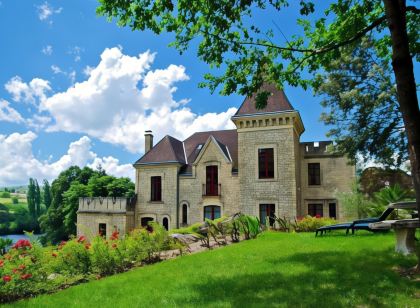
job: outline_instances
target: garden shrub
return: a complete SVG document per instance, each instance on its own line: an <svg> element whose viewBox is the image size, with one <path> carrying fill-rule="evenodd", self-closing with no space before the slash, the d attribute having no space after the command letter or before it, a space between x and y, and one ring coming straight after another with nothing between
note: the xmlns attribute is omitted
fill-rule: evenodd
<svg viewBox="0 0 420 308"><path fill-rule="evenodd" d="M308 216L305 217L296 221L294 225L295 231L302 232L311 232L316 231L316 229L323 226L335 224L336 220L332 218L322 217L312 217L308 215Z"/></svg>
<svg viewBox="0 0 420 308"><path fill-rule="evenodd" d="M57 259L55 263L54 269L59 273L78 274L89 273L91 270L91 261L90 256L89 247L86 241L85 237L82 236L77 239L73 239L67 242L63 242L59 245L57 250L52 252L51 255Z"/></svg>

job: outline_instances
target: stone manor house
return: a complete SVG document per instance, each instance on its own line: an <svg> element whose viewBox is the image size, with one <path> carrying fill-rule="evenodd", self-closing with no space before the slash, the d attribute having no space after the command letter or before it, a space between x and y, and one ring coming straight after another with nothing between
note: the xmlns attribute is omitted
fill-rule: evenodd
<svg viewBox="0 0 420 308"><path fill-rule="evenodd" d="M307 215L333 217L341 220L346 214L337 199L337 192L350 191L355 179L355 167L348 164L348 158L329 152L330 141L308 142L300 142L300 136L305 131L299 112L293 108L284 92L271 85L264 85L265 90L270 92L267 105L263 110L256 110L254 97L246 98L232 119L237 129L202 132L197 132L182 141L168 135L154 145L152 131L145 131L145 154L133 164L136 171L136 198L80 198L77 217L78 233L90 236L100 233L109 236L115 229L124 234L135 227L144 226L150 221L156 221L168 229L190 225L202 221L206 218L214 219L239 212L257 216L265 224L266 218L276 216L293 218ZM269 218L269 223L273 224L274 220Z"/></svg>

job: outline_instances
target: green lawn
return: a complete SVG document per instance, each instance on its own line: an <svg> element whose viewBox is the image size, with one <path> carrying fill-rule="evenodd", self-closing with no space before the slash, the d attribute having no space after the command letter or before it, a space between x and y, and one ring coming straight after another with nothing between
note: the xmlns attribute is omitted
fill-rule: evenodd
<svg viewBox="0 0 420 308"><path fill-rule="evenodd" d="M20 198L18 199L19 203L14 205L11 198L0 198L0 204L4 204L4 205L12 207L15 206L20 206L27 207L27 200L23 198Z"/></svg>
<svg viewBox="0 0 420 308"><path fill-rule="evenodd" d="M131 307L202 306L245 307L253 306L268 307L276 306L301 307L347 307L351 306L368 307L388 306L403 307L419 307L419 284L401 277L391 269L397 265L406 267L415 265L415 259L398 256L393 252L394 234L382 235L333 236L317 238L312 234L265 233L258 240L246 241L228 247L166 261L100 280L76 286L60 292L14 303L12 307Z"/></svg>

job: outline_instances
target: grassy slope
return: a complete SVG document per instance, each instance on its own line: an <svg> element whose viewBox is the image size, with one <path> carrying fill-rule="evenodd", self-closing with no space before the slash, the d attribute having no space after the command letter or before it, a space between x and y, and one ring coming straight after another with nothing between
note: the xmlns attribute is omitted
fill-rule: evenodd
<svg viewBox="0 0 420 308"><path fill-rule="evenodd" d="M115 307L178 306L233 306L237 307L260 306L264 307L277 306L291 306L346 307L366 304L370 306L415 306L420 303L413 296L419 286L404 278L399 277L391 268L396 265L411 266L415 264L415 258L404 258L393 253L394 238L392 234L386 235L360 235L352 237L336 236L316 238L311 234L264 233L258 240L248 241L220 249L171 260L86 284L79 285L52 295L40 296L34 299L14 303L12 307Z"/></svg>

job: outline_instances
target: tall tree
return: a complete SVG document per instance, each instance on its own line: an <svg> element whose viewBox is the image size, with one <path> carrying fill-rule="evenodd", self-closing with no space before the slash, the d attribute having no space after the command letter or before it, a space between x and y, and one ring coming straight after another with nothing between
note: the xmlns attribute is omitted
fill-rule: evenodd
<svg viewBox="0 0 420 308"><path fill-rule="evenodd" d="M260 108L265 106L269 93L259 90L264 82L274 82L281 86L285 83L306 88L312 84L313 78L305 79L301 72L312 73L321 70L334 60L340 57L340 48L353 43L359 43L364 36L371 35L375 39L374 43L382 59L391 59L396 85L398 108L401 113L408 144L408 151L419 210L420 210L420 114L413 68L413 58L418 61L420 56L419 29L420 10L412 5L407 5L405 0L339 0L333 1L322 17L312 23L307 16L315 12L314 1L299 0L301 17L298 23L303 26L304 36L295 36L290 40L279 39L275 33L284 34L271 26L264 25L264 29L254 24L252 18L259 14L278 13L288 5L288 0L255 0L243 1L221 0L174 1L124 0L100 0L100 5L97 10L98 14L106 16L110 19L116 18L119 26L128 26L135 30L150 30L157 34L164 32L175 33L175 40L170 44L183 53L193 41L198 42L197 56L212 67L220 68L223 73L218 76L207 74L201 86L207 86L213 91L222 86L221 93L227 95L236 92L249 96L257 92L256 106Z"/></svg>
<svg viewBox="0 0 420 308"><path fill-rule="evenodd" d="M34 194L35 210L35 214L37 218L40 216L41 212L41 194L39 185L37 180L35 178L34 183Z"/></svg>
<svg viewBox="0 0 420 308"><path fill-rule="evenodd" d="M36 218L36 208L35 193L36 195L35 183L34 179L30 178L29 181L28 189L27 194L27 198L28 210L30 214L33 218Z"/></svg>
<svg viewBox="0 0 420 308"><path fill-rule="evenodd" d="M336 141L336 150L342 153L346 153L355 160L361 156L367 158L374 157L376 161L388 166L399 166L408 159L407 146L407 140L401 113L398 107L396 88L389 62L378 57L378 52L371 39L367 37L359 44L351 44L340 49L340 56L324 66L324 71L317 75L313 83L314 92L322 98L321 104L326 108L321 117L325 124L333 127L327 135Z"/></svg>
<svg viewBox="0 0 420 308"><path fill-rule="evenodd" d="M43 200L47 210L50 206L52 201L51 190L50 185L48 181L49 180L44 179L43 184Z"/></svg>

